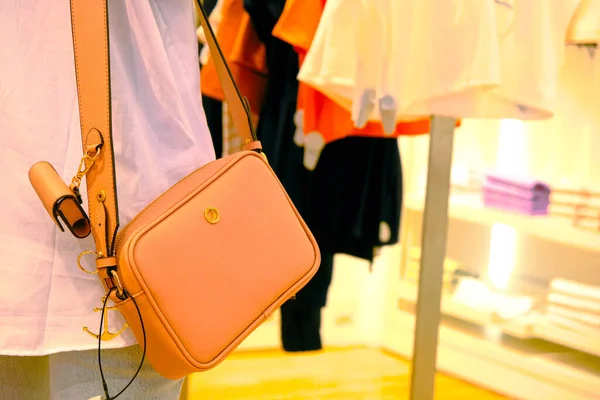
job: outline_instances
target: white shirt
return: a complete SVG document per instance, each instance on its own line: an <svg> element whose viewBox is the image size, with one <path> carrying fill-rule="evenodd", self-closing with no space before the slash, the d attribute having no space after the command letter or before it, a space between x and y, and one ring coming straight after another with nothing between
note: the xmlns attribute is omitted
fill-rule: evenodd
<svg viewBox="0 0 600 400"><path fill-rule="evenodd" d="M466 113L471 111L472 103L477 101L480 95L490 88L499 85L501 81L498 48L498 37L494 11L496 6L493 0L452 0L440 2L435 0L420 0L418 6L409 0L402 0L397 2L393 1L388 23L392 26L392 46L393 52L391 69L399 76L394 79L396 97L399 104L399 114L411 116L436 114L463 117L467 117Z"/></svg>
<svg viewBox="0 0 600 400"><path fill-rule="evenodd" d="M298 74L298 80L318 90L346 109L351 110L355 84L357 45L356 35L357 27L361 20L362 0L328 0L324 7L320 21L309 50L306 55Z"/></svg>
<svg viewBox="0 0 600 400"><path fill-rule="evenodd" d="M567 41L573 43L597 43L600 39L600 0L581 0L581 2L569 25L567 33Z"/></svg>
<svg viewBox="0 0 600 400"><path fill-rule="evenodd" d="M388 22L391 9L390 0L361 0L360 18L354 29L357 43L355 57L356 68L354 94L352 101L352 119L356 127L363 128L371 120L381 120L386 133L390 134L395 131L396 125L397 104L393 96L392 85L389 80L392 76L392 71L389 67L392 55L394 50L391 45L392 41L392 27ZM382 105L386 103L384 99L388 99L387 113Z"/></svg>
<svg viewBox="0 0 600 400"><path fill-rule="evenodd" d="M329 0L326 4L317 32L298 75L299 80L312 86L352 113L355 126L362 127L368 121L382 121L386 132L391 133L395 125L389 118L406 121L428 115L444 115L462 118L511 118L527 120L550 118L554 112L559 78L564 59L566 31L580 0L418 0Z"/></svg>
<svg viewBox="0 0 600 400"><path fill-rule="evenodd" d="M544 119L553 116L560 74L564 61L565 41L567 28L580 0L554 0L550 1L532 0L453 0L441 3L434 0L420 1L411 19L413 24L420 24L413 31L410 53L399 55L392 67L409 65L404 87L398 89L402 94L401 113L407 115L428 115L433 114L469 118L510 118L526 120ZM399 10L392 14L398 24L405 19ZM394 39L403 40L397 34Z"/></svg>
<svg viewBox="0 0 600 400"><path fill-rule="evenodd" d="M71 32L69 1L22 0L0 2L0 146L0 355L41 355L61 351L97 348L97 341L81 330L86 325L94 332L98 331L100 314L92 310L99 305L104 292L96 276L83 273L76 267L76 258L81 251L95 249L91 235L84 240L78 240L68 233L61 233L46 212L28 181L28 169L39 160L50 161L68 183L76 170L81 156L80 133ZM184 176L214 159L214 152L201 101L197 47L191 0L120 0L109 2L113 129L121 226L125 224L146 205ZM132 333L128 330L115 340L102 343L105 348L121 347L135 343ZM123 321L117 311L109 311L111 331L117 330Z"/></svg>
<svg viewBox="0 0 600 400"><path fill-rule="evenodd" d="M395 100L389 99L392 82L390 81L391 73L388 69L392 52L391 41L391 29L388 19L392 0L327 0L321 18L310 48L299 71L298 80L318 90L352 114L352 119L356 127L362 128L370 121L383 121L384 130L390 135L396 129L396 113ZM393 0L399 2L408 0Z"/></svg>
<svg viewBox="0 0 600 400"><path fill-rule="evenodd" d="M445 110L434 102L446 96L460 94L464 104L465 92L469 97L472 89L483 90L501 84L499 56L493 0L452 0L440 2L436 0L328 0L312 43L298 75L298 79L322 92L351 113L355 126L362 127L369 121L382 121L386 133L393 133L396 120L413 120L432 113L432 105L443 115Z"/></svg>

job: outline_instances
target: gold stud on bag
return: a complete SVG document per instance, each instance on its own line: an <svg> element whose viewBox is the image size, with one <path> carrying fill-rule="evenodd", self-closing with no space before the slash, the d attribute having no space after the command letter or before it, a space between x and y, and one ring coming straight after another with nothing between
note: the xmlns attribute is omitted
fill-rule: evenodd
<svg viewBox="0 0 600 400"><path fill-rule="evenodd" d="M123 227L119 227L116 179L110 112L110 90L106 1L71 0L71 11L82 140L83 159L72 189L75 193L83 175L86 179L90 228L97 249L82 253L77 262L82 271L96 273L106 292L103 302L99 333L86 332L100 341L112 339L126 328L110 333L104 313L114 308L122 313L153 367L165 377L174 379L215 367L278 308L306 284L317 271L320 261L319 250L314 238L268 163L254 132L247 103L238 91L201 5L199 15L235 125L245 140L243 150L200 167L161 195ZM82 267L82 257L94 254L95 269Z"/></svg>
<svg viewBox="0 0 600 400"><path fill-rule="evenodd" d="M215 224L219 222L220 218L220 214L218 210L214 207L208 207L205 211L204 215L205 215L206 220L211 224Z"/></svg>

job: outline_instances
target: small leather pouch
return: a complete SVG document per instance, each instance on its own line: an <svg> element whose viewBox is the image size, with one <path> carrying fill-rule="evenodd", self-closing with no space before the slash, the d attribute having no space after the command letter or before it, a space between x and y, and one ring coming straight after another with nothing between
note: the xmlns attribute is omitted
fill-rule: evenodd
<svg viewBox="0 0 600 400"><path fill-rule="evenodd" d="M79 239L87 237L91 233L90 221L85 211L81 206L82 202L64 182L50 163L43 161L37 163L32 166L29 172L29 178L32 185L47 211L59 228L64 232L64 229L60 222L60 218L72 234Z"/></svg>

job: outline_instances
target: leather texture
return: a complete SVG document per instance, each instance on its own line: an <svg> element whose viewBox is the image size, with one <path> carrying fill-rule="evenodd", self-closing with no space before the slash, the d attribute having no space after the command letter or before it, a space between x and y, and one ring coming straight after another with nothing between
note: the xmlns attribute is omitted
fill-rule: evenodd
<svg viewBox="0 0 600 400"><path fill-rule="evenodd" d="M51 164L44 161L35 164L30 168L29 175L30 182L48 213L60 229L65 231L59 220L61 218L71 233L78 238L84 238L88 236L90 232L90 222L86 214L72 190L68 187Z"/></svg>
<svg viewBox="0 0 600 400"><path fill-rule="evenodd" d="M118 271L123 285L137 299L147 330L147 357L158 372L167 377L176 378L192 372L210 369L222 361L262 322L309 281L319 268L320 256L316 242L272 170L260 155L252 151L244 151L213 162L198 170L167 191L123 229L117 238L117 257ZM114 303L123 313L140 341L142 336L136 311L130 300L121 301L113 296ZM204 210L210 207L217 209L221 219L212 225L205 219Z"/></svg>
<svg viewBox="0 0 600 400"><path fill-rule="evenodd" d="M110 126L110 93L106 1L71 0L72 20L84 154L94 156L100 144L102 149L87 175L90 215L98 256L96 263L99 277L107 291L117 285L111 274L116 271L122 285L132 297L120 299L113 290L110 298L124 316L139 342L143 343L145 330L148 360L161 375L173 379L215 367L272 313L306 284L319 269L320 255L316 241L266 160L255 134L247 101L239 93L201 6L199 15L234 122L244 140L244 150L206 165L189 175L160 196L119 231L113 246L112 238L118 227L114 164ZM132 298L136 299L141 319Z"/></svg>
<svg viewBox="0 0 600 400"><path fill-rule="evenodd" d="M92 3L84 0L72 0L70 4L76 71L76 76L83 152L93 156L101 144L101 155L86 175L88 198L88 213L92 221L92 232L99 251L104 255L111 254L110 244L119 226L115 178L113 149L111 133L109 47L107 1L96 1ZM98 201L99 193L104 193L104 202ZM107 217L99 219L98 214Z"/></svg>

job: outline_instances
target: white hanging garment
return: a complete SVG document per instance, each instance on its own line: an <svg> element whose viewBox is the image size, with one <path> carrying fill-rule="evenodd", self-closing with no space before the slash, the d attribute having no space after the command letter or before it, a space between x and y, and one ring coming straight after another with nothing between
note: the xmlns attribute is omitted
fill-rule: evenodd
<svg viewBox="0 0 600 400"><path fill-rule="evenodd" d="M495 16L496 5L493 0L450 0L441 2L434 0L420 0L417 7L410 0L392 1L393 10L390 14L393 30L393 52L392 71L397 71L396 90L401 116L436 114L461 117L471 116L473 110L477 110L481 95L501 84L501 76L498 43L498 29Z"/></svg>
<svg viewBox="0 0 600 400"><path fill-rule="evenodd" d="M454 0L443 2L423 0L411 18L415 27L411 36L411 49L408 55L400 54L394 65L408 63L409 69L403 86L397 89L404 94L400 112L409 115L436 114L468 118L510 118L527 120L544 119L553 116L560 71L564 61L565 37L568 25L578 5L580 0L531 1L527 0L488 0L484 1ZM393 16L403 14L400 8ZM394 35L394 39L401 40L398 35ZM455 15L451 20L447 15Z"/></svg>
<svg viewBox="0 0 600 400"><path fill-rule="evenodd" d="M0 150L0 276L0 355L42 355L60 351L93 349L98 347L97 340L81 330L86 325L93 333L98 331L100 314L93 309L99 307L104 291L96 276L87 274L78 269L76 260L81 251L95 248L91 235L84 240L78 240L68 233L61 233L48 215L28 181L28 170L35 162L46 160L53 164L59 174L68 182L76 172L82 154L69 5L68 1L48 1L41 6L38 0L3 1L0 8ZM123 226L145 206L188 173L214 159L214 152L201 103L196 35L193 18L193 3L189 0L120 0L109 2L112 111L120 221ZM128 329L120 337L102 344L106 349L135 344L133 335ZM114 332L122 326L123 321L118 312L108 311L109 329Z"/></svg>
<svg viewBox="0 0 600 400"><path fill-rule="evenodd" d="M575 14L570 22L567 33L567 42L572 43L581 43L592 44L600 41L600 0L582 0Z"/></svg>
<svg viewBox="0 0 600 400"><path fill-rule="evenodd" d="M347 110L351 110L354 92L356 72L357 36L357 30L361 17L361 0L327 0L310 48L305 57L297 77L299 81L303 82L324 94Z"/></svg>
<svg viewBox="0 0 600 400"><path fill-rule="evenodd" d="M356 127L363 128L370 121L381 121L385 133L390 134L394 133L396 127L397 103L394 96L392 83L389 79L393 76L390 66L391 56L394 50L392 47L390 19L391 5L389 0L361 0L360 18L355 28L356 42L356 68L354 88L354 95L352 101L352 119Z"/></svg>
<svg viewBox="0 0 600 400"><path fill-rule="evenodd" d="M500 77L493 2L462 0L439 1L431 0L328 0L312 44L298 75L299 80L319 90L351 113L356 127L364 126L367 121L384 120L385 131L392 133L396 120L410 120L431 114L429 105L433 99L499 85Z"/></svg>
<svg viewBox="0 0 600 400"><path fill-rule="evenodd" d="M393 131L390 119L411 120L427 115L444 115L462 118L511 118L529 120L549 118L553 115L560 71L563 64L566 30L581 0L558 0L539 2L527 0L450 0L442 2L435 0L328 0L312 45L298 75L299 80L315 88L352 113L354 124L359 128L369 121L382 121L386 131Z"/></svg>
<svg viewBox="0 0 600 400"><path fill-rule="evenodd" d="M357 128L363 128L368 122L381 121L386 133L391 134L395 132L397 117L397 102L394 96L398 71L391 69L391 55L399 49L393 47L391 35L399 32L392 32L390 24L394 23L390 15L392 3L400 3L404 13L413 8L413 0L327 0L325 7L310 48L299 71L298 80L313 87L351 113L354 124ZM402 32L410 33L407 26Z"/></svg>

